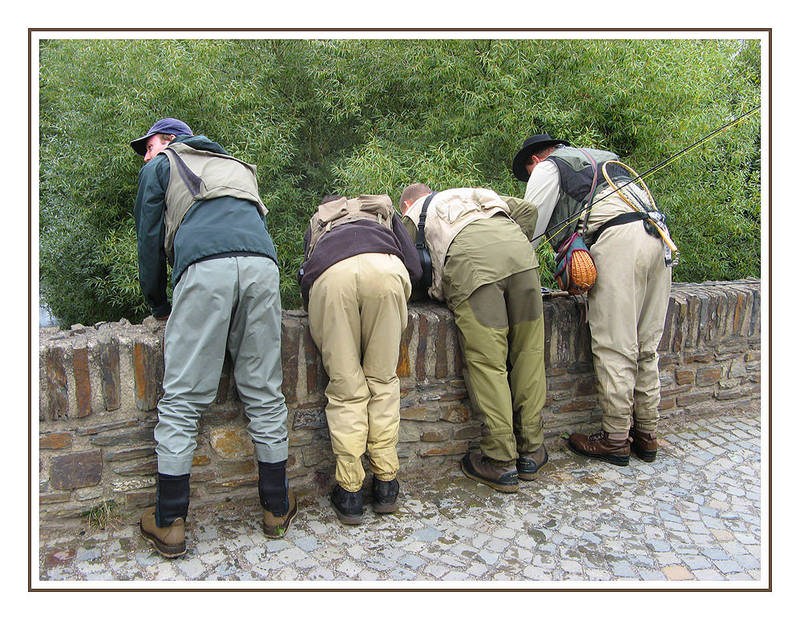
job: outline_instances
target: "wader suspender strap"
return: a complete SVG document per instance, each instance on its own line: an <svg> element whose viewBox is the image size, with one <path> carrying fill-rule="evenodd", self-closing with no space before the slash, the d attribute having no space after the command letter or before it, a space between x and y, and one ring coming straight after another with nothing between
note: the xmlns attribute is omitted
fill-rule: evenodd
<svg viewBox="0 0 800 620"><path fill-rule="evenodd" d="M603 232L607 229L613 226L623 225L631 222L649 220L648 215L642 212L634 211L632 212L620 214L602 224L594 233L591 242L592 245L597 242Z"/></svg>
<svg viewBox="0 0 800 620"><path fill-rule="evenodd" d="M425 225L427 210L432 199L438 192L432 192L426 199L422 207L419 219L417 236L416 237L416 246L422 267L422 276L421 281L426 288L432 285L432 264L429 251L425 244Z"/></svg>
<svg viewBox="0 0 800 620"><path fill-rule="evenodd" d="M597 186L598 170L597 163L587 151L581 148L580 151L584 153L591 163L593 168L593 180L587 199L582 207L585 211L583 222L583 234L587 230L588 218L590 209L586 208L592 203Z"/></svg>

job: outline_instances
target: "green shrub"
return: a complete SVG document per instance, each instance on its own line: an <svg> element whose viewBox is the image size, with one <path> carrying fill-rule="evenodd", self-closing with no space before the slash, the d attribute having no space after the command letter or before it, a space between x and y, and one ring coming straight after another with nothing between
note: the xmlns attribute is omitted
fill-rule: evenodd
<svg viewBox="0 0 800 620"><path fill-rule="evenodd" d="M510 175L510 160L528 134L544 131L579 145L614 150L641 173L727 120L759 104L760 46L759 41L705 40L143 40L47 40L40 46L40 280L43 299L64 323L143 318L148 313L139 290L132 211L140 160L127 145L159 117L174 116L223 145L230 153L258 165L260 190L269 210L269 229L278 249L283 307L298 307L300 300L295 276L302 260L302 235L322 194L388 193L397 202L405 184L423 180L436 189L460 186L488 186L502 194L521 195L525 188ZM760 274L760 117L756 116L678 160L647 180L669 220L684 260L674 273L675 280L734 279ZM551 285L552 255L542 248L543 282Z"/></svg>

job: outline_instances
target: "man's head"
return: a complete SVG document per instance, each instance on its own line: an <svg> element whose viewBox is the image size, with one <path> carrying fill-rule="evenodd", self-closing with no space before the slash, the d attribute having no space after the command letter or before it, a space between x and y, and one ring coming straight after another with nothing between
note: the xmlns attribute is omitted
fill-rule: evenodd
<svg viewBox="0 0 800 620"><path fill-rule="evenodd" d="M160 120L151 126L147 134L129 143L135 152L144 158L145 162L149 161L166 148L167 145L179 135L193 135L192 131L187 124L178 119L168 117Z"/></svg>
<svg viewBox="0 0 800 620"><path fill-rule="evenodd" d="M535 134L526 139L523 146L513 159L512 168L515 177L521 181L527 182L534 167L555 150L556 145L562 145L569 146L569 142L551 138L548 134Z"/></svg>
<svg viewBox="0 0 800 620"><path fill-rule="evenodd" d="M405 213L411 205L419 199L432 193L431 188L425 184L421 183L416 183L406 187L403 192L400 199L400 203L403 213Z"/></svg>

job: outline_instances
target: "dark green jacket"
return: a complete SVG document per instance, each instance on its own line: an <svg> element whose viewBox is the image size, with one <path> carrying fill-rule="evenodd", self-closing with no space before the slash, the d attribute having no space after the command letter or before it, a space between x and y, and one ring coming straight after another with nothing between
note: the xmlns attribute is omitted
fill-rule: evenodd
<svg viewBox="0 0 800 620"><path fill-rule="evenodd" d="M276 250L267 229L266 220L259 213L253 202L226 196L196 203L186 213L175 237L172 282L174 287L188 266L196 261L228 255L264 255L277 262ZM170 164L163 152L143 166L139 173L138 190L134 211L136 226L140 286L154 316L164 316L170 313L171 307L167 297L167 259L164 247L165 226L164 222L165 196L170 176ZM179 136L175 142L185 142L192 147L221 153L227 153L220 145L203 136Z"/></svg>

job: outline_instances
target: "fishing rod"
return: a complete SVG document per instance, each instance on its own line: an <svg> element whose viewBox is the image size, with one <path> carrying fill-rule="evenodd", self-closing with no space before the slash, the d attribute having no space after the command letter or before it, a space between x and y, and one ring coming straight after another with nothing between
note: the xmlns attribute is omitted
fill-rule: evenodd
<svg viewBox="0 0 800 620"><path fill-rule="evenodd" d="M681 150L655 165L643 173L627 181L616 189L609 192L587 204L576 214L556 224L561 227L550 236L543 241L547 242L556 236L568 225L584 215L586 211L590 211L598 203L612 194L621 190L628 185L651 175L679 157L691 151L720 133L740 123L751 114L759 110L761 106L757 106L744 113L714 130L687 147ZM544 236L546 232L532 238L531 242Z"/></svg>

